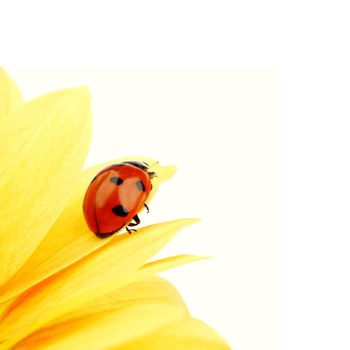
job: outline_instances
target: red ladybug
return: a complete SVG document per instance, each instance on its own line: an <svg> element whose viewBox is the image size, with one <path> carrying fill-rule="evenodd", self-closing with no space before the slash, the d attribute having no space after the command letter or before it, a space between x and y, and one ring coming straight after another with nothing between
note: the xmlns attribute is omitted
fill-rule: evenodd
<svg viewBox="0 0 350 350"><path fill-rule="evenodd" d="M127 232L131 231L129 227L133 227L139 224L140 220L137 214L144 205L147 209L146 201L152 188L152 184L151 179L155 176L154 172L149 171L149 166L147 163L138 161L127 161L122 163L112 165L104 169L97 174L90 184L86 192L83 205L83 210L86 222L90 229L97 237L102 238L108 237L126 226Z"/></svg>

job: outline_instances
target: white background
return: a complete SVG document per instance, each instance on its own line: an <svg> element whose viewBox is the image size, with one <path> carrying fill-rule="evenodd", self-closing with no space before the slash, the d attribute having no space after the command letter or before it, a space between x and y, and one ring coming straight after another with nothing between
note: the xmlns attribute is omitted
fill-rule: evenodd
<svg viewBox="0 0 350 350"><path fill-rule="evenodd" d="M283 110L283 337L284 349L350 349L349 331L350 295L349 274L349 194L349 83L350 79L348 38L349 28L347 1L252 1L136 1L124 2L114 1L56 2L32 1L26 3L12 0L11 6L0 5L0 59L5 67L17 64L111 64L123 67L143 66L147 69L168 67L188 70L205 69L239 70L256 68L279 70L282 82ZM235 314L228 312L217 314L203 304L197 310L208 310L218 330L226 333L228 325L238 321ZM228 338L236 349L250 349L233 334ZM207 262L199 267L183 268L181 273L196 273L199 268L206 268L213 262ZM166 188L175 187L187 168L180 163L181 172ZM188 230L181 239L198 230L199 225ZM29 90L32 80L24 84ZM251 339L255 338L254 329L251 329Z"/></svg>

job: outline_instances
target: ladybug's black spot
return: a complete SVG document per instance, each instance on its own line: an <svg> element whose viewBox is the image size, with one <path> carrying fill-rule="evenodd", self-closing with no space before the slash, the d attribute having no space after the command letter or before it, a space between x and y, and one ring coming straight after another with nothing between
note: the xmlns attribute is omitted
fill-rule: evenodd
<svg viewBox="0 0 350 350"><path fill-rule="evenodd" d="M116 205L118 206L115 206L112 210L113 213L118 216L122 217L126 217L128 214L128 210L121 205Z"/></svg>
<svg viewBox="0 0 350 350"><path fill-rule="evenodd" d="M141 181L137 181L136 183L136 187L137 187L139 191L145 192L146 188L145 190L145 186L143 182Z"/></svg>
<svg viewBox="0 0 350 350"><path fill-rule="evenodd" d="M120 185L125 181L122 178L115 176L114 176L110 178L109 181L114 184L116 185Z"/></svg>

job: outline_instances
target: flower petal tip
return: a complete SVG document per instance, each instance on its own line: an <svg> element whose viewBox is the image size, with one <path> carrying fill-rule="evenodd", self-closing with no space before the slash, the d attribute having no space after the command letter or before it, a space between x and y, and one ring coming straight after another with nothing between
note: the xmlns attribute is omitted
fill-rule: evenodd
<svg viewBox="0 0 350 350"><path fill-rule="evenodd" d="M188 218L190 219L186 219L191 223L189 224L194 224L199 222L203 219L199 218Z"/></svg>
<svg viewBox="0 0 350 350"><path fill-rule="evenodd" d="M176 166L171 165L169 166L161 166L161 172L156 174L158 175L157 176L161 182L167 181L168 180L174 176L176 172Z"/></svg>
<svg viewBox="0 0 350 350"><path fill-rule="evenodd" d="M154 261L149 262L143 265L140 269L140 271L146 271L156 273L162 272L179 266L194 262L196 262L207 259L207 257L185 254L181 254L183 255L172 256Z"/></svg>
<svg viewBox="0 0 350 350"><path fill-rule="evenodd" d="M194 257L194 261L195 261L199 260L197 261L204 260L212 259L215 257L211 256L192 256Z"/></svg>
<svg viewBox="0 0 350 350"><path fill-rule="evenodd" d="M182 219L174 220L174 223L178 223L182 226L189 226L194 224L200 221L200 219L198 218L184 218Z"/></svg>
<svg viewBox="0 0 350 350"><path fill-rule="evenodd" d="M91 97L88 86L85 85L74 87L64 89L57 91L51 93L56 94L68 95L74 97L74 99L81 99L85 100L90 101Z"/></svg>

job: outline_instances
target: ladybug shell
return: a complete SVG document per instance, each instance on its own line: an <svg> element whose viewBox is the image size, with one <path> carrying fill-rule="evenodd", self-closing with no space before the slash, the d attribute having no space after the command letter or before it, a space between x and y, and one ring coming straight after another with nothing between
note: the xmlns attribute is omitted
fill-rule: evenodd
<svg viewBox="0 0 350 350"><path fill-rule="evenodd" d="M101 238L107 237L119 230L131 221L133 217L140 211L148 197L152 187L150 174L145 170L133 165L121 163L107 167L97 174L90 184L86 192L83 206L83 210L86 221L91 231Z"/></svg>

